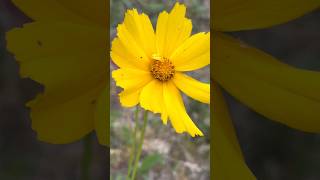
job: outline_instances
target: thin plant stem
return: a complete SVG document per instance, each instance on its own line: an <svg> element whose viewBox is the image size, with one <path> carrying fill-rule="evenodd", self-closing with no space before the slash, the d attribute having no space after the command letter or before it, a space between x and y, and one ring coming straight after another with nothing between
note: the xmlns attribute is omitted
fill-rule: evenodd
<svg viewBox="0 0 320 180"><path fill-rule="evenodd" d="M92 155L92 136L90 132L83 140L83 154L81 164L81 180L88 180L90 179L90 175L89 174L91 165Z"/></svg>
<svg viewBox="0 0 320 180"><path fill-rule="evenodd" d="M148 112L146 109L144 115L143 126L141 132L139 144L135 160L133 168L132 177L131 175L131 180L135 180L136 173L137 171L138 165L140 158L142 150L142 148L144 140L144 136L146 128L148 117Z"/></svg>
<svg viewBox="0 0 320 180"><path fill-rule="evenodd" d="M127 175L126 180L129 180L130 175L132 168L134 157L134 156L136 149L136 136L138 128L138 120L139 108L137 105L135 112L134 120L135 120L134 124L135 128L134 129L133 134L132 138L133 136L132 148L129 161L129 165Z"/></svg>

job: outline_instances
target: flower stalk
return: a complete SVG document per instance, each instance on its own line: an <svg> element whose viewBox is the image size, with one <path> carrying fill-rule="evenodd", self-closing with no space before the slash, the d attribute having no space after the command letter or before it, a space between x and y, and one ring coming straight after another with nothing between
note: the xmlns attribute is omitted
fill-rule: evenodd
<svg viewBox="0 0 320 180"><path fill-rule="evenodd" d="M83 155L81 165L81 180L88 180L90 179L90 175L89 175L91 163L92 157L92 135L90 132L83 140Z"/></svg>
<svg viewBox="0 0 320 180"><path fill-rule="evenodd" d="M145 132L148 119L148 112L146 109L145 111L143 119L143 125L140 134L140 138L138 142L137 142L136 137L136 136L138 129L138 111L139 113L138 107L135 114L135 122L134 139L133 146L130 158L129 166L128 169L127 180L133 180L135 179L139 163L140 158L142 151L142 147L143 145ZM132 169L132 173L130 179L129 177L131 172L131 168ZM134 162L133 167L132 166L133 160L134 158ZM137 145L135 144L137 143ZM139 149L136 149L137 148Z"/></svg>
<svg viewBox="0 0 320 180"><path fill-rule="evenodd" d="M133 133L133 139L131 152L129 162L129 164L126 180L129 180L130 178L130 174L132 170L132 166L134 161L133 161L135 156L136 146L136 136L138 129L138 124L139 120L138 122L139 107L137 105L135 112L134 120L135 122L134 121L135 127Z"/></svg>

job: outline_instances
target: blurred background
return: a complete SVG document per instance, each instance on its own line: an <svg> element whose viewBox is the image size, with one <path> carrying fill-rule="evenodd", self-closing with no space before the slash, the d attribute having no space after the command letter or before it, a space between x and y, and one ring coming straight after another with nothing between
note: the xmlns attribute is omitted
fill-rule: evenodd
<svg viewBox="0 0 320 180"><path fill-rule="evenodd" d="M182 180L208 180L210 172L210 148L209 139L210 133L209 106L198 102L188 97L184 96L184 100L188 113L197 126L202 130L205 135L204 137L194 138L187 134L177 134L169 122L167 125L163 125L158 114L154 115L149 114L149 119L146 131L145 138L141 160L141 165L138 170L138 180L173 180L177 179ZM131 150L132 138L132 132L134 128L134 114L135 108L130 109L121 107L117 94L121 92L121 88L116 87L113 79L111 79L111 122L110 127L111 131L110 166L112 180L123 180L127 174L128 163ZM158 14L164 10L170 11L175 1L171 0L111 0L110 35L111 41L116 35L116 28L118 24L123 22L125 12L128 9L136 8L139 12L143 12L149 16L155 28ZM187 7L187 17L192 20L193 28L193 34L201 31L206 32L210 31L209 17L210 15L209 0L187 0L182 1ZM206 67L188 74L203 82L209 83L210 72L209 67ZM111 71L118 68L112 63L110 63ZM140 124L142 124L142 112L140 115Z"/></svg>
<svg viewBox="0 0 320 180"><path fill-rule="evenodd" d="M5 32L16 27L22 27L23 23L32 22L8 0L0 0L0 180L79 180L81 173L81 165L83 154L84 144L82 140L71 144L61 145L53 145L38 141L35 133L31 128L31 121L29 115L29 110L25 105L26 102L32 99L35 95L43 90L41 85L29 79L21 79L19 76L19 67L12 54L8 53L6 49ZM92 154L91 167L89 171L91 178L95 180L101 179L105 180L108 176L108 162L106 148L99 145L94 134L91 135L92 143Z"/></svg>

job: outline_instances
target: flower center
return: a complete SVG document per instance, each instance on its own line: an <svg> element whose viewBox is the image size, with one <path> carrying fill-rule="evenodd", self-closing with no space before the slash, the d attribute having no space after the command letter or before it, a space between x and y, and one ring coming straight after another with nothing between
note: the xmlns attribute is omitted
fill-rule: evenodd
<svg viewBox="0 0 320 180"><path fill-rule="evenodd" d="M175 69L173 63L166 58L161 59L163 60L158 60L154 59L151 65L151 67L150 71L152 75L154 78L164 82L164 81L168 81L168 80L172 79L175 73Z"/></svg>

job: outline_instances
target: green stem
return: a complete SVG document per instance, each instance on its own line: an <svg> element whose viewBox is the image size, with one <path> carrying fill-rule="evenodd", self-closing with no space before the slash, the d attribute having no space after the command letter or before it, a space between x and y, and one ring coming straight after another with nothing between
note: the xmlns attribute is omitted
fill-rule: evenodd
<svg viewBox="0 0 320 180"><path fill-rule="evenodd" d="M133 159L134 161L134 156L136 149L136 136L138 128L138 120L139 108L137 105L136 109L135 114L134 120L135 118L135 124L134 124L135 126L133 134L132 150L130 156L130 157L128 170L126 180L129 180L130 174L132 169Z"/></svg>
<svg viewBox="0 0 320 180"><path fill-rule="evenodd" d="M144 117L143 127L142 128L140 138L138 149L136 157L134 164L131 180L135 180L136 173L138 166L139 160L141 155L143 143L144 141L144 136L147 123L148 117L148 112L149 111L145 110Z"/></svg>
<svg viewBox="0 0 320 180"><path fill-rule="evenodd" d="M92 136L90 132L83 140L83 155L81 165L81 179L84 180L89 180L90 178L89 173L91 164L92 156Z"/></svg>

